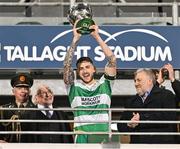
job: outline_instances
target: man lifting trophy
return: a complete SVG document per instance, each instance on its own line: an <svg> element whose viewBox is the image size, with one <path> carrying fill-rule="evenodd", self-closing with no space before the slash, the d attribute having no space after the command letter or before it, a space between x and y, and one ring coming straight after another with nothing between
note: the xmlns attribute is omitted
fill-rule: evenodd
<svg viewBox="0 0 180 149"><path fill-rule="evenodd" d="M73 26L77 19L78 20L79 20L76 25L76 28L78 28L78 33L82 34L83 35L90 34L93 30L94 29L89 29L90 26L95 24L93 20L92 19L92 11L89 5L85 3L80 3L76 5L72 6L68 12L68 16L67 16L69 21Z"/></svg>

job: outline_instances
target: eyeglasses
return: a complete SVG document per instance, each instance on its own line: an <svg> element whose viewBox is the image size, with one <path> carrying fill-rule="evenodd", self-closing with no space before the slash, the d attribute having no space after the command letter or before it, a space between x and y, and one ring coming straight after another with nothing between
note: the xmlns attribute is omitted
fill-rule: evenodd
<svg viewBox="0 0 180 149"><path fill-rule="evenodd" d="M53 96L52 95L52 93L50 92L42 92L38 95L45 97Z"/></svg>
<svg viewBox="0 0 180 149"><path fill-rule="evenodd" d="M39 90L37 93L38 96L43 97L48 97L53 95L53 93L52 92L48 90L49 91L45 91Z"/></svg>

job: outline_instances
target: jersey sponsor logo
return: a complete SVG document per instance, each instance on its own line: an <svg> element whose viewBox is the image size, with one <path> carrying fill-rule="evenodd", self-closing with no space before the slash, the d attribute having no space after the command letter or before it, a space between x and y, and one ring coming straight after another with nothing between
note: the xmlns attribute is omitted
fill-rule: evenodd
<svg viewBox="0 0 180 149"><path fill-rule="evenodd" d="M101 104L110 106L111 101L109 96L105 93L103 94L99 94L91 97L83 96L78 96L74 97L74 98L71 103L71 107L76 108L74 107L84 106L88 106L101 105Z"/></svg>
<svg viewBox="0 0 180 149"><path fill-rule="evenodd" d="M92 97L81 97L81 100L82 106L87 105L85 106L90 105L95 105L100 103L100 95Z"/></svg>

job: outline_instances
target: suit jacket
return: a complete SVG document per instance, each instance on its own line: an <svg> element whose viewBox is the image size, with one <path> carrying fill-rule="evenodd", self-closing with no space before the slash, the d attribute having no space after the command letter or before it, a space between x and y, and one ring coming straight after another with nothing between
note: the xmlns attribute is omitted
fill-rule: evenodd
<svg viewBox="0 0 180 149"><path fill-rule="evenodd" d="M137 108L137 111L127 111L122 114L121 120L130 120L133 116L132 112L139 112L140 116L140 120L144 120L159 121L159 120L163 121L167 120L168 121L172 120L172 121L176 120L176 112L158 111L138 111L138 108L175 108L176 106L175 101L175 97L171 91L161 88L160 88L155 85L146 99L144 103L143 103L141 98L139 95L135 95L133 98L128 100L125 107L128 108ZM123 132L175 132L176 130L176 125L174 124L165 124L141 123L137 126L134 128L128 128L127 123L121 124L123 123L119 123L118 126L118 131ZM175 137L170 135L169 136L155 135L132 135L131 138L131 143L175 143Z"/></svg>
<svg viewBox="0 0 180 149"><path fill-rule="evenodd" d="M72 132L69 123L57 123L45 122L43 123L33 122L33 120L68 120L68 119L65 112L59 111L54 111L52 117L50 118L46 117L41 111L30 111L30 112L26 114L23 118L26 119L32 119L32 123L24 123L23 126L23 131L52 131L59 132L63 131ZM22 142L31 143L73 143L73 139L72 135L56 134L34 134L30 135L24 135L20 138L22 138Z"/></svg>
<svg viewBox="0 0 180 149"><path fill-rule="evenodd" d="M179 81L175 79L174 83L173 81L172 83L173 84L171 84L174 91L178 99L179 102L180 100L180 81Z"/></svg>
<svg viewBox="0 0 180 149"><path fill-rule="evenodd" d="M22 119L23 115L29 112L27 111L21 111L13 110L9 109L11 110L6 110L2 111L1 109L1 115L0 113L1 119L9 120L10 119ZM3 131L16 131L16 129L21 130L21 123L10 122L4 123L5 122L1 123L0 124L0 130ZM0 133L0 138L1 140L5 140L5 141L14 143L22 141L20 139L20 134L19 136L10 134L5 135L3 134L1 135ZM18 107L16 103L15 102L11 102L11 103L4 105L1 107L8 108L16 108ZM33 108L36 106L30 101L30 99L25 107L26 108Z"/></svg>

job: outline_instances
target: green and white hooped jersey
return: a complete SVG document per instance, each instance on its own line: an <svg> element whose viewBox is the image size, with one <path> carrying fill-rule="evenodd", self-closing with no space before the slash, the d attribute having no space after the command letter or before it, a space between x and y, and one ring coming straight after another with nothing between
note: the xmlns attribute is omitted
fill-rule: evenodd
<svg viewBox="0 0 180 149"><path fill-rule="evenodd" d="M68 88L68 92L70 103L72 108L84 108L82 109L89 108L97 108L95 109L102 108L110 108L111 100L112 87L114 78L111 80L106 79L104 75L91 87L88 87L85 85L80 81L76 80L73 85L72 85ZM74 120L77 121L82 121L82 123L75 123L74 125L74 129L78 131L85 131L87 132L92 131L90 132L97 131L108 131L109 127L108 122L109 115L108 117L108 111L104 111L100 110L85 111L77 110L79 111L74 111ZM107 123L103 123L100 121L107 121ZM85 122L85 121L89 121L90 122Z"/></svg>

